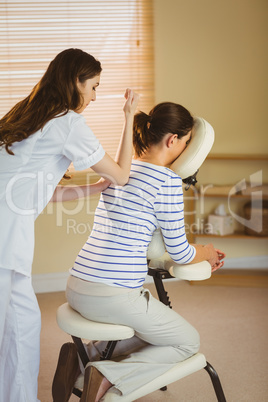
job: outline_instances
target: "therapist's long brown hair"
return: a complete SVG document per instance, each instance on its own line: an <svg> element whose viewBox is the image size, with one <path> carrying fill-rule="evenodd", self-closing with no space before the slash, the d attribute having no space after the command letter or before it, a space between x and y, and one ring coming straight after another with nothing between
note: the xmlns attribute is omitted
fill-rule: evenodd
<svg viewBox="0 0 268 402"><path fill-rule="evenodd" d="M43 127L51 119L60 114L65 114L70 110L77 110L83 103L83 98L78 89L77 84L77 79L82 83L100 74L102 69L100 62L91 55L79 49L73 49L71 48L59 53L49 65L44 75L33 89L29 96L15 105L0 121L0 146L5 146L6 151L10 154L14 154L10 148L13 143L22 141Z"/></svg>

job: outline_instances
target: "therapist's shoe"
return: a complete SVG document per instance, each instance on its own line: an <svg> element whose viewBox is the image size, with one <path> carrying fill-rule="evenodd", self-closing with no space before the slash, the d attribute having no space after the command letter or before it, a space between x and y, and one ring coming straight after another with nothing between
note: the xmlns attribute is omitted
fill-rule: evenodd
<svg viewBox="0 0 268 402"><path fill-rule="evenodd" d="M94 366L90 366L88 365L85 370L84 383L83 392L81 397L80 402L92 402L99 401L106 392L112 385Z"/></svg>
<svg viewBox="0 0 268 402"><path fill-rule="evenodd" d="M52 385L52 390L53 402L65 402L69 401L75 383L78 376L80 372L77 351L76 347L74 343L66 343L62 345L60 352L57 366Z"/></svg>

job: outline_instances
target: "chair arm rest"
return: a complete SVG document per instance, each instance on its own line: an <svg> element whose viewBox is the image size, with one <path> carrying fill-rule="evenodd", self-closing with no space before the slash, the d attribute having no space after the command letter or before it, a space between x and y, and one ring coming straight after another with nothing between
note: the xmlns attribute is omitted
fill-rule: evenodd
<svg viewBox="0 0 268 402"><path fill-rule="evenodd" d="M175 263L170 257L167 252L162 256L162 257L150 260L149 264L150 268L159 268L167 270L171 276L184 280L203 280L207 279L211 277L211 266L208 261L204 261L199 263L191 264L183 264L183 265Z"/></svg>

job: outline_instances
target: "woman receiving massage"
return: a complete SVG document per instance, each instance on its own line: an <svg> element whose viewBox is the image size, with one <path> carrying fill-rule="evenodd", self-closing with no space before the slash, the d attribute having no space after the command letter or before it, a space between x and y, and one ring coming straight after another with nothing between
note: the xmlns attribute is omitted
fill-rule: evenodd
<svg viewBox="0 0 268 402"><path fill-rule="evenodd" d="M204 245L189 244L185 235L182 179L168 167L185 149L190 141L194 120L189 111L180 105L168 101L157 105L147 114L140 112L135 115L133 143L135 152L128 183L122 187L111 184L102 194L96 211L93 229L87 241L79 253L71 270L66 293L68 304L86 318L97 322L127 325L135 330L135 337L117 343L112 361L99 361L104 342L91 342L86 346L90 361L85 371L85 383L81 401L93 402L100 401L104 394L107 401L121 394L126 395L169 370L173 365L190 357L199 351L199 334L187 321L176 312L153 297L143 285L147 272L147 250L155 229L160 228L162 233L166 249L173 261L180 264L189 264L208 260L213 272L223 266L224 252L214 248L212 244ZM52 389L54 402L68 401L79 371L75 344L68 343L62 347Z"/></svg>

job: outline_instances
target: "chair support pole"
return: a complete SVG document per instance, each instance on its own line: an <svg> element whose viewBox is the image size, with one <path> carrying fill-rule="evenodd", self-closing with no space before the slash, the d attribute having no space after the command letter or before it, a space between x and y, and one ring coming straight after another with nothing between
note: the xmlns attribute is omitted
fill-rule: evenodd
<svg viewBox="0 0 268 402"><path fill-rule="evenodd" d="M208 373L212 382L217 398L218 402L226 402L226 400L221 384L220 380L216 371L211 365L211 364L207 362L207 366L203 368L208 372Z"/></svg>
<svg viewBox="0 0 268 402"><path fill-rule="evenodd" d="M163 279L173 278L172 277L166 270L160 269L155 269L149 268L148 271L148 275L153 277L154 282L157 292L159 300L163 303L171 308L171 303L168 296L168 292L164 289Z"/></svg>
<svg viewBox="0 0 268 402"><path fill-rule="evenodd" d="M75 337L77 336L72 336L72 338L76 346L77 350L78 353L84 367L88 364L89 360L88 356L86 352L82 341L81 338Z"/></svg>
<svg viewBox="0 0 268 402"><path fill-rule="evenodd" d="M108 341L108 342L105 349L102 353L100 360L110 360L112 356L114 349L118 341Z"/></svg>

